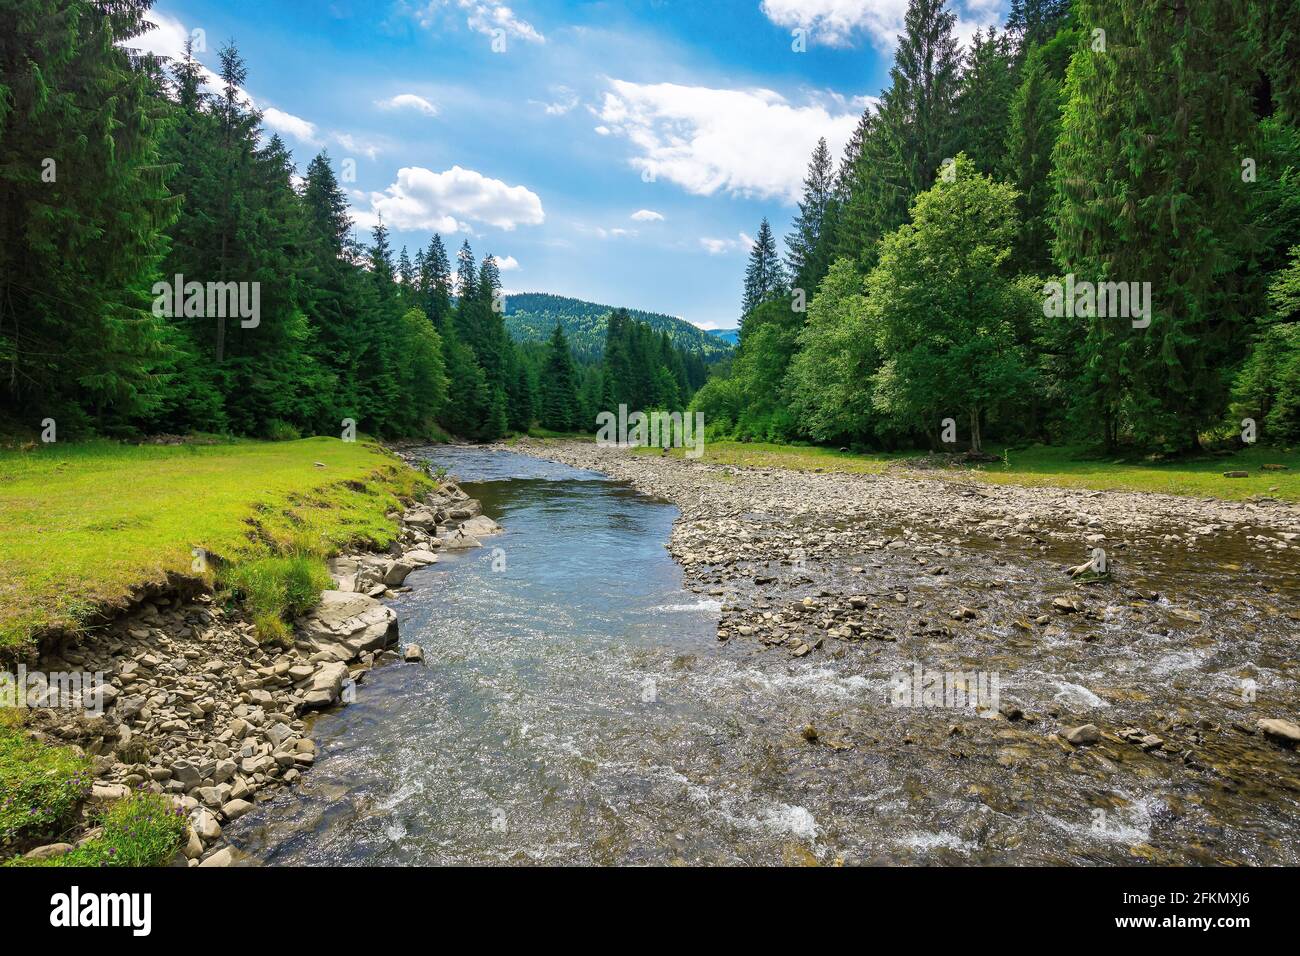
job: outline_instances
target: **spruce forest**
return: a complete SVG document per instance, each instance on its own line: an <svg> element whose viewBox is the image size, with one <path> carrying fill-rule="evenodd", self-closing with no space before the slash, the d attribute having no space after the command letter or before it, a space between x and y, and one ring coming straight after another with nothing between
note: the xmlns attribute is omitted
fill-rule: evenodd
<svg viewBox="0 0 1300 956"><path fill-rule="evenodd" d="M149 1L21 0L0 7L0 423L6 433L34 435L51 419L61 437L210 433L277 439L340 434L344 423L376 436L490 440L535 426L561 432L587 430L605 399L617 397L647 408L682 408L707 374L699 358L620 310L609 323L604 348L575 357L560 325L552 321L545 342L516 345L506 333L499 270L491 254L477 262L467 239L452 255L437 234L413 254L393 248L381 221L365 244L355 241L346 192L327 152L314 155L299 178L293 157L279 136L266 134L243 92L249 69L233 44L220 49L220 87L210 91L192 51L172 64L131 52L131 39L145 31ZM215 283L257 283L261 293L258 321L157 314L154 286L175 276Z"/></svg>
<svg viewBox="0 0 1300 956"><path fill-rule="evenodd" d="M986 437L1013 443L1064 442L1180 454L1216 439L1292 442L1300 438L1300 7L1290 0L1209 0L1168 4L1121 0L1014 0L1005 31L979 32L966 50L955 40L956 19L941 0L912 0L887 89L862 118L838 165L822 140L810 160L798 216L782 257L766 219L757 232L745 278L739 354L695 399L715 435L766 441L802 440L883 449L952 445L954 436L977 453ZM1105 282L1150 291L1146 318L1103 313L1099 297ZM1089 291L1062 309L1049 308L1051 282Z"/></svg>

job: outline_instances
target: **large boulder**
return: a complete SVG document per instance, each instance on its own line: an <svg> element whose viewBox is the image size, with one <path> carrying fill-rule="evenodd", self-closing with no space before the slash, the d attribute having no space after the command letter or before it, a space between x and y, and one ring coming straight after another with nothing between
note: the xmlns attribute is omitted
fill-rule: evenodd
<svg viewBox="0 0 1300 956"><path fill-rule="evenodd" d="M478 500L474 499L467 499L451 506L448 513L451 520L462 520L469 519L481 513L481 506Z"/></svg>
<svg viewBox="0 0 1300 956"><path fill-rule="evenodd" d="M415 549L405 554L403 559L414 564L418 567L429 565L437 562L437 556L433 551L424 549Z"/></svg>
<svg viewBox="0 0 1300 956"><path fill-rule="evenodd" d="M458 528L443 539L443 546L448 550L455 550L470 549L482 546L480 541L472 535L465 532L463 528Z"/></svg>
<svg viewBox="0 0 1300 956"><path fill-rule="evenodd" d="M502 527L492 519L486 516L480 515L471 518L463 522L460 527L463 532L476 538L480 538L499 533L503 531Z"/></svg>
<svg viewBox="0 0 1300 956"><path fill-rule="evenodd" d="M398 638L397 617L395 611L363 593L328 590L322 593L320 604L298 623L299 642L312 652L326 655L326 659L341 662L353 660L365 651L382 649L395 644Z"/></svg>
<svg viewBox="0 0 1300 956"><path fill-rule="evenodd" d="M415 568L417 564L405 558L390 562L382 579L385 587L397 587L402 585L406 578Z"/></svg>
<svg viewBox="0 0 1300 956"><path fill-rule="evenodd" d="M435 510L423 505L417 505L408 510L402 517L405 524L431 532L435 530L438 523L437 515Z"/></svg>
<svg viewBox="0 0 1300 956"><path fill-rule="evenodd" d="M349 674L346 664L338 661L322 663L304 689L303 697L305 708L318 708L327 707L337 703L341 696L343 685Z"/></svg>
<svg viewBox="0 0 1300 956"><path fill-rule="evenodd" d="M328 569L337 590L345 592L351 592L356 591L356 578L360 565L355 557L341 556L331 559L328 563Z"/></svg>

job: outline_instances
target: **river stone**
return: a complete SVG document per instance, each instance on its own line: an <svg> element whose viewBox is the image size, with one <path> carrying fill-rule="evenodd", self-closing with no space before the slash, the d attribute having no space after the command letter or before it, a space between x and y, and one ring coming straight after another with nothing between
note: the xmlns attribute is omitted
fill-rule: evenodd
<svg viewBox="0 0 1300 956"><path fill-rule="evenodd" d="M130 795L130 788L123 785L93 783L89 800L93 803L110 803L125 799Z"/></svg>
<svg viewBox="0 0 1300 956"><path fill-rule="evenodd" d="M233 851L228 847L224 847L206 859L199 863L199 867L206 867L221 868L231 866L234 861Z"/></svg>
<svg viewBox="0 0 1300 956"><path fill-rule="evenodd" d="M408 525L428 531L435 531L437 523L437 517L434 511L424 505L417 505L408 510L403 516L404 522Z"/></svg>
<svg viewBox="0 0 1300 956"><path fill-rule="evenodd" d="M409 663L423 663L424 659L424 651L418 644L410 644L406 646L404 654L404 660Z"/></svg>
<svg viewBox="0 0 1300 956"><path fill-rule="evenodd" d="M1098 743L1102 737L1098 728L1092 724L1085 724L1065 731L1063 735L1065 740L1076 747Z"/></svg>
<svg viewBox="0 0 1300 956"><path fill-rule="evenodd" d="M475 537L466 533L463 529L459 528L443 539L443 546L450 550L456 550L476 548L481 546L481 542Z"/></svg>
<svg viewBox="0 0 1300 956"><path fill-rule="evenodd" d="M332 559L328 562L328 570L335 583L337 589L346 592L351 592L356 590L355 584L356 576L359 566L358 562L354 557L340 556Z"/></svg>
<svg viewBox="0 0 1300 956"><path fill-rule="evenodd" d="M245 800L239 799L235 799L230 801L222 806L221 811L228 821L235 821L253 809L253 804Z"/></svg>
<svg viewBox="0 0 1300 956"><path fill-rule="evenodd" d="M450 509L449 514L450 518L454 520L460 520L471 519L480 513L481 507L477 499L467 498Z"/></svg>
<svg viewBox="0 0 1300 956"><path fill-rule="evenodd" d="M382 580L386 587L398 587L402 585L407 577L417 567L414 562L404 558L392 562L385 572Z"/></svg>
<svg viewBox="0 0 1300 956"><path fill-rule="evenodd" d="M427 549L415 549L404 554L404 560L413 563L418 567L436 563L438 559L436 554L432 551Z"/></svg>
<svg viewBox="0 0 1300 956"><path fill-rule="evenodd" d="M197 836L207 844L221 837L222 829L214 813L206 808L197 808L190 813L190 827Z"/></svg>
<svg viewBox="0 0 1300 956"><path fill-rule="evenodd" d="M328 652L337 662L351 660L364 651L384 648L397 641L397 617L394 611L368 595L327 589L322 594L320 604L300 621L299 630L302 641L318 652ZM320 678L319 672L312 679L314 685Z"/></svg>
<svg viewBox="0 0 1300 956"><path fill-rule="evenodd" d="M34 860L41 860L64 855L72 851L74 848L72 844L64 843L56 843L35 848L24 855L23 859Z"/></svg>
<svg viewBox="0 0 1300 956"><path fill-rule="evenodd" d="M1292 746L1300 744L1300 726L1293 722L1281 719L1270 718L1257 720L1256 727L1271 739Z"/></svg>
<svg viewBox="0 0 1300 956"><path fill-rule="evenodd" d="M464 533L480 538L502 532L503 528L492 519L486 516L480 515L462 522L460 528Z"/></svg>
<svg viewBox="0 0 1300 956"><path fill-rule="evenodd" d="M340 699L343 684L349 674L347 666L340 662L328 662L321 665L314 674L304 693L304 706L308 708L319 708L331 706Z"/></svg>

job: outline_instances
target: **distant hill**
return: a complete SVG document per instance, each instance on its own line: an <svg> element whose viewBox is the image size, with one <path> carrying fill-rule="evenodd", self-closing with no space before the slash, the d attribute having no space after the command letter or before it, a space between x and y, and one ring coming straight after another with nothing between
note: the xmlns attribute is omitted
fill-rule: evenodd
<svg viewBox="0 0 1300 956"><path fill-rule="evenodd" d="M559 321L575 352L581 357L589 360L598 358L603 352L609 315L614 307L561 296L539 293L519 293L505 296L505 325L512 338L520 342L543 342L548 339ZM730 344L688 322L672 316L628 308L628 313L634 319L648 324L657 331L666 330L675 345L708 361L719 359L733 351Z"/></svg>
<svg viewBox="0 0 1300 956"><path fill-rule="evenodd" d="M706 330L712 335L734 346L738 345L740 331L737 327L733 329L720 329Z"/></svg>

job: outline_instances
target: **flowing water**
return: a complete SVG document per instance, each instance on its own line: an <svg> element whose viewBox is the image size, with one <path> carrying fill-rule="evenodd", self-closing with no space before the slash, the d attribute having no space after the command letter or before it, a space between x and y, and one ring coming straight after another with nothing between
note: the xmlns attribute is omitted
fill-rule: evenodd
<svg viewBox="0 0 1300 956"><path fill-rule="evenodd" d="M890 674L911 669L907 644L861 644L803 659L752 642L716 640L720 602L690 591L665 548L677 509L593 473L500 451L433 449L427 457L448 468L506 530L475 551L448 554L408 578L411 591L395 599L403 640L426 648L426 666L392 664L367 673L354 704L317 718L312 729L321 754L300 787L286 789L228 828L227 837L254 862L287 865L495 863L963 863L1300 862L1296 755L1222 728L1194 759L1134 747L1069 753L1038 726L889 706ZM982 666L1002 670L1003 698L1087 717L1145 698L1142 715L1159 709L1161 688L1194 678L1233 691L1238 660L1216 661L1214 649L1134 634L1159 646L1100 660L1085 644L1060 653L1009 631L984 637ZM1260 684L1295 704L1297 684L1271 638L1252 665ZM974 670L971 648L932 642L931 661ZM1103 700L1083 684L1118 683L1133 667L1132 682L1148 689ZM1003 565L998 597L1033 587L1031 572ZM962 584L963 567L954 555L950 584ZM1256 640L1282 635L1261 622ZM800 732L811 721L820 729L814 742Z"/></svg>

